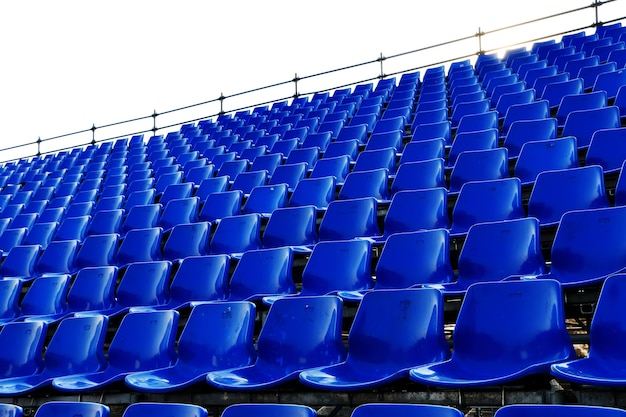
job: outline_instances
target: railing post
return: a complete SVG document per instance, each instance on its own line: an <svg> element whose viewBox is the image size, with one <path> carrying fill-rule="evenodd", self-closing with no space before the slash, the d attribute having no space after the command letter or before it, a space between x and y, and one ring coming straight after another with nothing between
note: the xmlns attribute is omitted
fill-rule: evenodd
<svg viewBox="0 0 626 417"><path fill-rule="evenodd" d="M220 104L220 110L219 115L221 115L225 114L223 107L223 105L225 98L223 94L224 93L220 93L220 98L219 96Z"/></svg>
<svg viewBox="0 0 626 417"><path fill-rule="evenodd" d="M595 18L595 25L596 27L600 24L599 19L599 15L598 10L599 4L600 6L599 0L594 0Z"/></svg>
<svg viewBox="0 0 626 417"><path fill-rule="evenodd" d="M159 114L155 111L157 110L153 110L153 114L151 116L153 119L153 128L151 129L154 137L154 135L156 135L157 130L156 123L156 119L158 115Z"/></svg>
<svg viewBox="0 0 626 417"><path fill-rule="evenodd" d="M383 67L383 62L386 58L384 56L382 52L381 51L379 58L376 60L380 62L380 71L379 78L382 79L386 76L385 75Z"/></svg>
<svg viewBox="0 0 626 417"><path fill-rule="evenodd" d="M96 129L95 123L92 123L92 126L90 130L92 131L92 137L91 144L94 145L96 144L95 137L95 132L97 128Z"/></svg>
<svg viewBox="0 0 626 417"><path fill-rule="evenodd" d="M41 142L42 142L40 137L38 137L36 144L37 142L37 157L41 156L41 151L40 146L41 148Z"/></svg>
<svg viewBox="0 0 626 417"><path fill-rule="evenodd" d="M479 46L478 50L477 55L481 55L484 54L484 51L482 47L482 37L484 34L484 33L481 29L481 27L479 27L476 35L478 38L478 46Z"/></svg>
<svg viewBox="0 0 626 417"><path fill-rule="evenodd" d="M298 82L300 79L297 74L296 72L293 80L295 87L295 92L293 96L295 98L299 97L300 93L299 95L298 86Z"/></svg>

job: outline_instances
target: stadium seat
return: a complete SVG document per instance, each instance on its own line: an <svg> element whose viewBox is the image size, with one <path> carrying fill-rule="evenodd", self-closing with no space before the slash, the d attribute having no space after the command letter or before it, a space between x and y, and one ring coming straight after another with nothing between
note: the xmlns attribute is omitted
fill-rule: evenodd
<svg viewBox="0 0 626 417"><path fill-rule="evenodd" d="M217 192L208 195L204 201L199 213L199 220L202 221L214 222L218 221L222 218L229 216L237 215L241 214L243 197L243 192L240 190L235 190L231 191Z"/></svg>
<svg viewBox="0 0 626 417"><path fill-rule="evenodd" d="M536 417L548 415L556 417L589 417L593 416L622 417L624 414L624 410L607 406L603 406L564 404L511 404L499 408L494 415L497 417Z"/></svg>
<svg viewBox="0 0 626 417"><path fill-rule="evenodd" d="M143 228L150 228L156 226L162 211L162 205L158 203L153 204L139 205L133 206L127 213L123 221L121 229L122 235L126 234L130 231Z"/></svg>
<svg viewBox="0 0 626 417"><path fill-rule="evenodd" d="M605 191L603 170L601 166L595 165L586 165L585 167L573 168L561 170L544 171L538 174L528 202L528 216L536 217L542 227L558 225L562 215L568 211L609 207L609 201Z"/></svg>
<svg viewBox="0 0 626 417"><path fill-rule="evenodd" d="M459 124L457 127L456 133L470 132L496 128L498 127L498 118L499 116L497 111L489 111L484 113L472 114L464 116L459 122Z"/></svg>
<svg viewBox="0 0 626 417"><path fill-rule="evenodd" d="M365 294L359 306L348 334L348 354L345 361L337 364L301 372L298 379L304 384L321 390L344 391L370 389L407 376L409 369L424 364L443 361L449 358L450 350L443 332L443 296L438 290L421 288L421 289L387 290L373 291ZM382 352L388 352L381 356Z"/></svg>
<svg viewBox="0 0 626 417"><path fill-rule="evenodd" d="M275 296L293 294L297 293L292 274L293 251L290 247L281 247L246 251L241 257L232 273L229 286L230 290L228 301L252 301L259 300L266 296Z"/></svg>
<svg viewBox="0 0 626 417"><path fill-rule="evenodd" d="M279 183L279 184L259 186L253 188L250 193L243 206L242 211L243 214L252 214L256 213L265 218L269 217L274 210L287 205L288 189L287 184Z"/></svg>
<svg viewBox="0 0 626 417"><path fill-rule="evenodd" d="M570 112L578 110L598 109L607 106L607 97L606 92L602 90L588 93L568 95L563 97L557 111L556 116L559 126L563 126L567 117Z"/></svg>
<svg viewBox="0 0 626 417"><path fill-rule="evenodd" d="M52 382L53 387L59 391L75 393L100 389L114 382L123 380L129 373L166 367L171 365L175 362L176 356L174 345L179 314L174 310L166 310L164 311L145 311L128 313L123 318L108 348L107 366L101 371L54 378Z"/></svg>
<svg viewBox="0 0 626 417"><path fill-rule="evenodd" d="M624 285L626 278L622 273L609 277L604 281L589 330L589 352L586 357L551 365L551 374L569 382L597 387L618 386L623 386L625 381L622 371L624 359L622 348L626 333L623 322L620 318L623 308L626 295Z"/></svg>
<svg viewBox="0 0 626 417"><path fill-rule="evenodd" d="M355 161L359 153L359 149L360 143L355 139L349 139L351 140L335 141L330 143L327 148L323 156L325 158L331 158L347 156L350 161Z"/></svg>
<svg viewBox="0 0 626 417"><path fill-rule="evenodd" d="M407 162L414 162L440 158L444 158L445 152L445 141L441 138L433 139L407 143L404 147L398 164L398 167ZM400 169L398 168L398 173Z"/></svg>
<svg viewBox="0 0 626 417"><path fill-rule="evenodd" d="M169 230L173 227L180 224L193 223L198 222L198 206L200 201L199 197L193 196L193 197L174 199L170 200L161 212L157 222L157 226L161 227L165 230Z"/></svg>
<svg viewBox="0 0 626 417"><path fill-rule="evenodd" d="M39 321L33 321L31 322L21 322L7 323L0 329L0 361L4 364L1 375L3 379L7 378L22 377L36 375L43 367L43 361L42 354L48 326L45 322Z"/></svg>
<svg viewBox="0 0 626 417"><path fill-rule="evenodd" d="M453 295L461 295L466 292L469 286L477 282L498 281L526 275L534 275L546 273L546 264L542 254L539 223L535 218L527 217L518 219L474 224L470 227L460 253L458 261L458 272L456 281L434 286L448 296Z"/></svg>
<svg viewBox="0 0 626 417"><path fill-rule="evenodd" d="M508 162L508 150L502 146L494 149L470 151L464 151L458 157L455 165L450 174L449 180L450 184L449 189L451 193L458 193L466 183L473 181L482 181L504 179L509 177Z"/></svg>
<svg viewBox="0 0 626 417"><path fill-rule="evenodd" d="M119 234L100 234L88 236L84 239L77 252L75 259L75 264L78 269L87 267L112 266L116 264L116 255L118 247Z"/></svg>
<svg viewBox="0 0 626 417"><path fill-rule="evenodd" d="M165 207L170 200L176 199L187 198L191 196L194 188L192 183L184 182L179 184L174 184L167 186L163 192L160 196L158 202Z"/></svg>
<svg viewBox="0 0 626 417"><path fill-rule="evenodd" d="M609 72L613 72L617 70L617 64L614 62L604 62L597 65L581 67L578 73L578 77L584 79L584 89L587 90L592 89L597 80L597 77L601 74ZM594 91L607 91L602 89L605 87L601 85ZM618 89L611 89L614 97Z"/></svg>
<svg viewBox="0 0 626 417"><path fill-rule="evenodd" d="M22 282L20 279L12 278L3 278L0 283L0 323L3 324L13 321L21 314L19 305L19 301L22 296Z"/></svg>
<svg viewBox="0 0 626 417"><path fill-rule="evenodd" d="M595 131L602 129L608 129L621 127L619 108L615 106L610 106L597 109L572 111L568 116L563 127L561 136L575 136L577 140L578 149L588 147Z"/></svg>
<svg viewBox="0 0 626 417"><path fill-rule="evenodd" d="M179 403L161 403L140 402L131 404L127 407L122 415L124 417L140 417L148 415L155 417L168 417L174 415L182 417L207 417L208 413L205 408L195 404Z"/></svg>
<svg viewBox="0 0 626 417"><path fill-rule="evenodd" d="M21 244L28 232L28 227L19 227L17 228L9 228L4 231L0 237L0 251L3 257L7 255L7 254L12 248Z"/></svg>
<svg viewBox="0 0 626 417"><path fill-rule="evenodd" d="M95 372L101 370L106 363L103 353L104 345L108 322L106 317L101 315L91 315L80 317L69 317L61 321L49 342L43 354L43 369L36 374L18 377L0 379L0 395L7 396L20 396L34 391L42 387L50 385L52 380L57 377L88 372ZM68 412L71 407L65 407L63 411Z"/></svg>
<svg viewBox="0 0 626 417"><path fill-rule="evenodd" d="M279 208L273 211L264 229L262 239L264 247L269 248L288 246L298 250L305 250L301 248L309 247L318 241L316 220L317 216L317 211L315 206L309 205L289 207Z"/></svg>
<svg viewBox="0 0 626 417"><path fill-rule="evenodd" d="M600 165L605 173L615 173L621 171L623 163L626 159L626 127L620 128L611 129L601 129L594 132L585 158L585 165Z"/></svg>
<svg viewBox="0 0 626 417"><path fill-rule="evenodd" d="M526 143L522 146L514 167L514 175L520 179L522 186L534 183L537 177L541 172L549 170L556 170L574 168L579 166L576 138L572 136L540 141L534 141Z"/></svg>
<svg viewBox="0 0 626 417"><path fill-rule="evenodd" d="M35 275L48 274L71 274L78 271L74 261L80 242L78 239L70 240L52 241L41 254L35 266Z"/></svg>
<svg viewBox="0 0 626 417"><path fill-rule="evenodd" d="M466 234L472 225L479 223L515 219L525 217L521 199L521 183L517 177L483 181L473 181L465 183L458 194L458 198L452 212L452 222L450 231L453 236Z"/></svg>
<svg viewBox="0 0 626 417"><path fill-rule="evenodd" d="M288 205L294 207L308 205L313 205L319 210L324 210L328 207L329 203L335 199L336 178L333 176L321 176L323 177L311 178L305 178L298 182L289 200Z"/></svg>
<svg viewBox="0 0 626 417"><path fill-rule="evenodd" d="M120 267L134 262L141 262L158 261L162 259L161 239L163 233L163 229L159 227L154 227L150 228L141 228L128 231L121 241L116 254L116 259Z"/></svg>
<svg viewBox="0 0 626 417"><path fill-rule="evenodd" d="M67 315L68 308L67 301L67 297L70 284L70 275L66 274L47 274L34 278L30 285L20 304L21 313L19 317L20 320L26 320L30 319L49 322L55 321Z"/></svg>
<svg viewBox="0 0 626 417"><path fill-rule="evenodd" d="M626 251L623 244L624 240L620 231L626 217L626 206L581 210L566 212L561 218L551 249L550 257L551 265L549 273L538 277L544 279L551 279L559 281L563 287L582 287L594 284L602 283L607 276L617 273L626 267Z"/></svg>
<svg viewBox="0 0 626 417"><path fill-rule="evenodd" d="M596 91L605 91L609 100L614 100L617 94L619 89L626 84L626 70L623 68L615 71L603 73L599 74L596 79L591 90Z"/></svg>
<svg viewBox="0 0 626 417"><path fill-rule="evenodd" d="M171 261L178 260L191 256L202 256L208 254L208 246L211 223L207 222L197 222L193 223L184 223L178 224L172 227L163 244L163 258Z"/></svg>
<svg viewBox="0 0 626 417"><path fill-rule="evenodd" d="M81 216L67 217L63 220L60 223L53 238L54 241L63 240L70 240L75 239L81 241L85 237L87 229L91 221L92 217L89 215L79 215Z"/></svg>
<svg viewBox="0 0 626 417"><path fill-rule="evenodd" d="M539 140L555 139L557 136L557 130L558 122L556 118L544 118L546 119L523 120L519 120L512 123L506 136L505 137L503 146L507 148L509 157L513 158L518 156L521 149L522 145L528 142ZM570 136L564 133L560 136Z"/></svg>
<svg viewBox="0 0 626 417"><path fill-rule="evenodd" d="M265 185L267 181L268 177L268 171L264 170L257 170L259 171L246 172L242 172L237 175L234 180L229 189L232 191L237 190L241 190L245 195L250 194L251 190L255 187Z"/></svg>
<svg viewBox="0 0 626 417"><path fill-rule="evenodd" d="M289 191L293 191L298 182L306 177L308 165L303 162L292 164L286 164L276 167L268 182L268 185L277 185L283 183L287 185Z"/></svg>
<svg viewBox="0 0 626 417"><path fill-rule="evenodd" d="M92 218L86 230L86 235L102 234L119 233L123 219L124 211L121 209L102 210L95 213Z"/></svg>
<svg viewBox="0 0 626 417"><path fill-rule="evenodd" d="M320 153L320 149L317 147L308 147L306 148L296 149L290 152L285 161L286 165L304 162L308 165L312 167L319 158Z"/></svg>
<svg viewBox="0 0 626 417"><path fill-rule="evenodd" d="M369 197L364 198L342 200L334 200L329 203L323 218L319 226L319 239L322 241L351 239L359 237L372 237L381 235L377 221L377 209L378 205L376 199Z"/></svg>
<svg viewBox="0 0 626 417"><path fill-rule="evenodd" d="M528 375L549 373L550 364L575 357L574 350L566 328L562 294L560 284L552 280L532 281L490 282L476 283L469 287L461 305L453 336L454 348L451 358L447 361L421 366L410 370L409 375L413 381L430 386L453 388L496 386L520 380ZM493 361L494 354L498 356L498 361Z"/></svg>
<svg viewBox="0 0 626 417"><path fill-rule="evenodd" d="M21 406L12 404L5 403L0 405L0 413L7 417L22 417L23 415L23 409ZM107 417L105 416L103 415L103 417Z"/></svg>
<svg viewBox="0 0 626 417"><path fill-rule="evenodd" d="M443 138L447 145L451 144L451 123L444 118L444 120L422 124L419 125L412 131L411 142L415 142L432 139ZM448 112L443 108L444 113ZM417 121L417 113L415 119ZM415 120L414 125L415 127Z"/></svg>
<svg viewBox="0 0 626 417"><path fill-rule="evenodd" d="M309 178L316 178L329 176L333 176L338 184L342 184L349 171L350 160L348 156L344 155L343 156L331 157L325 157L317 161L310 174Z"/></svg>
<svg viewBox="0 0 626 417"><path fill-rule="evenodd" d="M218 224L211 238L209 247L210 249L210 254L227 254L236 255L252 249L258 249L262 247L260 234L261 216L256 214L244 214L236 216L230 216L222 218Z"/></svg>
<svg viewBox="0 0 626 417"><path fill-rule="evenodd" d="M258 358L251 366L220 371L209 372L206 380L210 385L227 390L256 390L277 386L286 382L296 380L301 371L308 369L341 362L345 359L345 348L341 339L341 328L342 304L340 298L333 296L323 297L289 297L276 301L271 307L257 341Z"/></svg>
<svg viewBox="0 0 626 417"><path fill-rule="evenodd" d="M580 78L573 78L565 81L559 81L546 84L539 96L543 100L547 100L551 109L559 106L562 99L565 95L580 94L584 93L583 84L583 80ZM537 85L534 87L539 91Z"/></svg>
<svg viewBox="0 0 626 417"><path fill-rule="evenodd" d="M378 168L376 169L357 171L352 171L347 175L344 183L341 187L338 194L338 199L350 199L357 198L372 197L379 201L389 200L390 196L388 183L389 171L385 168Z"/></svg>
<svg viewBox="0 0 626 417"><path fill-rule="evenodd" d="M79 415L85 417L109 417L110 413L110 408L106 405L92 402L72 401L49 401L40 406L35 414L36 417L54 417L63 414Z"/></svg>
<svg viewBox="0 0 626 417"><path fill-rule="evenodd" d="M453 407L431 404L422 404L384 403L371 403L357 406L352 412L351 417L383 417L389 415L401 415L409 417L418 417L426 414L435 417L461 417L463 412Z"/></svg>
<svg viewBox="0 0 626 417"><path fill-rule="evenodd" d="M408 232L391 234L387 239L378 260L375 273L376 281L372 289L375 293L380 290L399 289L404 289L425 284L440 284L450 282L455 279L454 273L451 267L449 255L449 234L447 230L441 229L419 230ZM371 289L357 291L338 291L338 295L344 300L352 302L359 302Z"/></svg>
<svg viewBox="0 0 626 417"><path fill-rule="evenodd" d="M228 406L222 413L222 417L248 417L252 416L265 417L316 417L316 411L312 408L304 405L294 404L260 403L241 403Z"/></svg>
<svg viewBox="0 0 626 417"><path fill-rule="evenodd" d="M96 310L107 310L112 308L115 303L115 290L118 277L118 271L117 267L111 266L104 266L100 267L86 267L79 270L73 280L72 285L67 294L67 310L68 314L84 313Z"/></svg>
<svg viewBox="0 0 626 417"><path fill-rule="evenodd" d="M447 167L454 167L457 159L460 153L466 151L484 150L493 149L498 146L499 132L497 128L489 128L489 129L466 132L457 133L447 156Z"/></svg>

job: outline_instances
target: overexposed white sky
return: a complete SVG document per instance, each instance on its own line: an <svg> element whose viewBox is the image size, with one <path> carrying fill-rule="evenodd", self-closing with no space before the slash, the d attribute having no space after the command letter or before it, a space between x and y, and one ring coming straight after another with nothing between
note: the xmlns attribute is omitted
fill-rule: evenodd
<svg viewBox="0 0 626 417"><path fill-rule="evenodd" d="M520 2L493 0L440 0L433 2L398 0L320 0L316 1L280 0L238 0L217 2L196 0L135 0L129 1L29 0L0 2L0 148L80 130L164 111L262 86L316 73L375 59L381 54L388 56L475 34L479 27L487 31L590 4L591 0L527 0ZM512 38L500 34L484 38L483 48L488 49L591 24L595 21L594 9L588 10L508 33ZM387 72L424 65L439 59L432 51L385 63ZM364 77L376 77L381 69L378 65L371 65L352 73L325 77L319 80L329 86ZM626 0L619 0L599 8L600 20L607 20L626 15ZM254 100L270 100L281 94L293 94L293 85L249 97ZM478 51L478 42L474 39L463 44L460 51L445 50L448 55L472 53ZM303 81L300 85L300 92L315 91L320 85ZM101 128L96 134L98 140L116 133ZM236 100L226 101L226 110L244 105ZM200 114L213 114L215 108L203 108ZM32 153L35 147L21 149L22 154ZM144 121L139 128L152 127L151 121ZM162 117L159 126L168 123L167 117ZM1 151L0 160L9 159Z"/></svg>

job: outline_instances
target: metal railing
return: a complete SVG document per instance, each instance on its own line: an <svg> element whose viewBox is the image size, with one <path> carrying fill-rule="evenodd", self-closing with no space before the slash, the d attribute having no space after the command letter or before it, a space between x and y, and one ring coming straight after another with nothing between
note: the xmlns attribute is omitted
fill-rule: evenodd
<svg viewBox="0 0 626 417"><path fill-rule="evenodd" d="M516 47L625 20L626 16L614 16L604 21L600 20L599 7L622 0L594 0L591 4L508 26L486 31L479 28L477 32L466 36L404 52L387 56L381 53L376 59L304 76L296 75L291 79L228 95L224 95L205 101L160 112L154 110L151 114L98 126L93 124L88 128L0 149L0 159L5 162L34 157L98 143L143 134L154 135L161 131L221 115L306 95L348 87L406 73L468 59L484 54ZM533 25L541 22L557 20L561 17L576 14L585 16L589 11L593 12L592 24L539 34L532 30ZM511 34L519 29L523 32L518 41L504 45L496 43L503 33ZM495 45L485 48L485 42L493 37L496 41ZM263 93L262 98L255 101L255 95ZM303 91L303 85L311 84L307 91ZM427 59L422 58L419 54L429 54ZM332 77L331 81L323 81L327 77ZM342 75L347 81L339 81ZM529 32L536 36L528 38ZM10 152L12 157L5 158Z"/></svg>

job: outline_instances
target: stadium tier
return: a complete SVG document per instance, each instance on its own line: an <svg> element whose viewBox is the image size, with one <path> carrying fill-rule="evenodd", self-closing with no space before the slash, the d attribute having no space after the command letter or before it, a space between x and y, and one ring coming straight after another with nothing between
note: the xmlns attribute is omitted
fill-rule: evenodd
<svg viewBox="0 0 626 417"><path fill-rule="evenodd" d="M493 53L374 82L219 115L160 135L130 137L4 164L0 169L0 412L10 416L139 416L242 417L268 415L290 417L340 416L371 417L394 414L458 416L469 412L511 415L623 416L626 405L626 328L622 314L626 297L626 30L618 23L497 54Z"/></svg>

